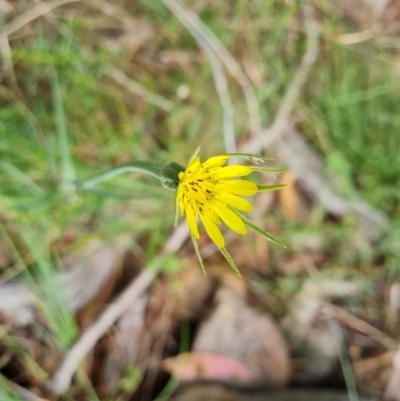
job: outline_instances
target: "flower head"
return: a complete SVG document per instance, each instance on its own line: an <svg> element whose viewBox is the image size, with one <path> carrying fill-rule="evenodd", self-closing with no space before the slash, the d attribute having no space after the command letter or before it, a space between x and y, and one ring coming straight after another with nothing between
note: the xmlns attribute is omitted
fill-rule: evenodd
<svg viewBox="0 0 400 401"><path fill-rule="evenodd" d="M207 233L214 243L220 248L224 247L224 239L218 227L222 220L230 229L239 234L246 234L247 230L243 221L232 209L248 212L252 210L252 204L237 195L248 196L253 195L258 191L258 187L253 182L245 180L235 180L234 178L249 175L252 171L250 167L241 165L223 166L229 157L228 155L214 156L201 164L199 156L191 161L184 172L179 173L179 183L176 195L181 216L185 214L188 225L195 238L200 238L195 216L199 217Z"/></svg>
<svg viewBox="0 0 400 401"><path fill-rule="evenodd" d="M265 158L244 154L232 154L212 157L201 164L200 157L194 158L189 164L186 169L178 174L179 180L176 192L176 200L181 215L185 215L193 240L198 258L199 257L196 240L199 236L196 217L199 217L208 235L225 256L230 258L224 247L224 239L218 226L222 221L233 231L239 234L247 234L246 226L250 227L270 240L282 245L277 239L257 226L239 212L248 212L252 210L252 205L240 196L250 196L260 191L279 189L283 185L267 186L258 186L250 181L236 178L246 176L255 171L280 172L281 171L257 166L253 167L242 165L236 165L224 166L229 157L236 156L252 157L258 160L265 160Z"/></svg>

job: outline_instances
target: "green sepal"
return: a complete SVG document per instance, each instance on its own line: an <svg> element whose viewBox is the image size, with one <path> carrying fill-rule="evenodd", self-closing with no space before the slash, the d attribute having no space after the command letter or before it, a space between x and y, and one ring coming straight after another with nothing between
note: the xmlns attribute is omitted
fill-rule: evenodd
<svg viewBox="0 0 400 401"><path fill-rule="evenodd" d="M251 170L254 172L259 172L276 173L282 173L286 171L283 169L270 168L266 167L254 166L250 166Z"/></svg>
<svg viewBox="0 0 400 401"><path fill-rule="evenodd" d="M195 252L196 256L196 257L204 275L207 276L207 274L202 260L197 242L197 241L193 234L190 232L191 237Z"/></svg>
<svg viewBox="0 0 400 401"><path fill-rule="evenodd" d="M171 162L163 166L160 175L160 180L162 184L165 188L175 190L177 187L179 183L179 173L185 171L185 168L175 162Z"/></svg>
<svg viewBox="0 0 400 401"><path fill-rule="evenodd" d="M239 216L242 220L245 225L259 234L268 240L275 243L280 246L284 248L287 248L284 244L271 234L267 232L255 224L245 216L236 210L232 208L230 209Z"/></svg>
<svg viewBox="0 0 400 401"><path fill-rule="evenodd" d="M225 248L218 248L219 250L225 258L235 272L240 278L241 276L240 272L233 260L231 256Z"/></svg>
<svg viewBox="0 0 400 401"><path fill-rule="evenodd" d="M255 155L246 153L228 153L227 156L232 157L242 157L250 160L251 161L272 161L277 159L272 158Z"/></svg>
<svg viewBox="0 0 400 401"><path fill-rule="evenodd" d="M262 186L258 186L258 191L256 192L264 192L278 190L287 186L287 184L276 184L278 185Z"/></svg>

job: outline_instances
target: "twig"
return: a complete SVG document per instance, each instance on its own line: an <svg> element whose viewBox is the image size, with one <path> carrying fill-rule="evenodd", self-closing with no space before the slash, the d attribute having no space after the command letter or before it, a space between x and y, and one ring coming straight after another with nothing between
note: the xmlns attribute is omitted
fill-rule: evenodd
<svg viewBox="0 0 400 401"><path fill-rule="evenodd" d="M182 223L176 229L165 246L161 256L153 260L149 267L145 268L117 298L114 302L107 306L100 316L85 330L77 341L68 352L63 360L53 375L48 385L50 391L57 395L64 393L68 388L74 373L79 364L95 345L104 334L115 322L131 305L139 295L143 293L150 285L154 278L158 275L162 268L166 256L177 251L186 239L188 235L188 229L186 224Z"/></svg>
<svg viewBox="0 0 400 401"><path fill-rule="evenodd" d="M247 76L242 70L240 66L220 40L198 17L195 13L185 9L175 0L164 0L164 2L174 13L194 36L194 32L196 32L196 40L205 42L206 45L211 48L215 55L221 60L228 70L235 78L243 91L249 115L249 120L250 130L254 138L257 138L261 128L261 122L259 106L253 85Z"/></svg>
<svg viewBox="0 0 400 401"><path fill-rule="evenodd" d="M333 313L333 315L337 320L349 325L361 333L372 338L376 341L379 342L387 348L392 351L396 350L398 347L397 341L391 338L381 331L366 322L343 309L337 306L332 305L328 313Z"/></svg>
<svg viewBox="0 0 400 401"><path fill-rule="evenodd" d="M163 0L166 5L182 23L192 35L206 54L211 64L214 81L223 111L223 127L225 148L227 153L232 153L236 152L236 144L234 131L233 110L233 105L228 90L227 80L218 56L210 42L209 38L199 22L200 21L196 15L192 12L184 9L179 3L174 0Z"/></svg>

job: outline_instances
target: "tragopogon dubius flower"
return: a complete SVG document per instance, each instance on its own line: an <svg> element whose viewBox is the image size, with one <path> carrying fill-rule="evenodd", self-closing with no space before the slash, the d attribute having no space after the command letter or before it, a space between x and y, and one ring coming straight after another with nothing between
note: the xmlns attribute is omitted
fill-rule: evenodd
<svg viewBox="0 0 400 401"><path fill-rule="evenodd" d="M271 159L240 153L214 156L202 163L199 157L194 157L185 170L179 173L179 181L176 193L176 202L181 215L185 215L190 231L198 260L205 273L196 240L199 236L196 218L199 217L208 235L216 245L235 271L240 275L239 271L225 248L224 238L218 226L223 222L232 230L239 234L246 234L248 227L254 230L268 239L284 247L280 241L247 219L241 212L248 212L252 210L252 205L240 196L251 196L258 192L274 190L283 187L283 185L259 186L250 181L234 178L247 176L254 171L275 172L282 172L280 170L257 166L237 165L224 166L229 158L235 156L240 156L258 161Z"/></svg>

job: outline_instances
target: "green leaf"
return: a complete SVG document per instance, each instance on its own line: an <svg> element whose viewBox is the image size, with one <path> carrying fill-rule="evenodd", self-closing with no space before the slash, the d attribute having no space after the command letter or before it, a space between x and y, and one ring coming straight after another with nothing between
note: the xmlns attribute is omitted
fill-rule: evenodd
<svg viewBox="0 0 400 401"><path fill-rule="evenodd" d="M162 184L165 188L175 190L177 187L179 183L179 173L185 171L185 168L175 162L171 162L163 166L163 167L160 173L160 179Z"/></svg>
<svg viewBox="0 0 400 401"><path fill-rule="evenodd" d="M278 190L287 186L287 184L277 184L279 185L262 186L258 186L258 192L265 192L269 191Z"/></svg>
<svg viewBox="0 0 400 401"><path fill-rule="evenodd" d="M241 277L240 271L239 270L233 260L231 256L225 248L218 248L227 261L239 277Z"/></svg>
<svg viewBox="0 0 400 401"><path fill-rule="evenodd" d="M287 248L284 244L271 234L267 232L255 224L245 216L236 210L232 208L231 208L242 220L246 226L253 230L268 240L273 242L283 247L283 248Z"/></svg>
<svg viewBox="0 0 400 401"><path fill-rule="evenodd" d="M207 274L202 260L197 242L197 241L193 234L191 233L190 233L193 244L195 251L196 256L199 264L202 270L204 275L207 276Z"/></svg>

